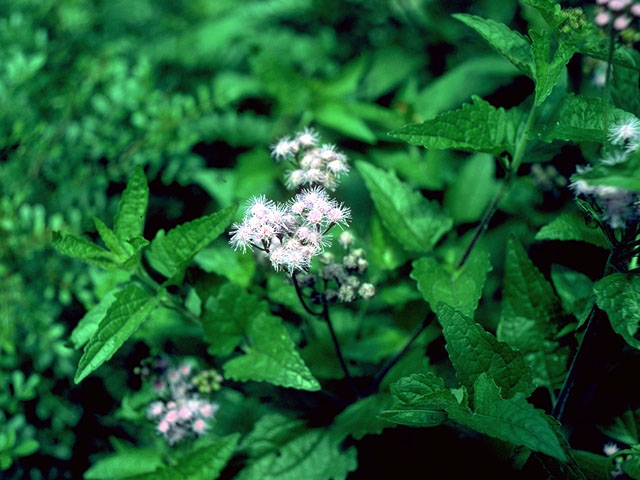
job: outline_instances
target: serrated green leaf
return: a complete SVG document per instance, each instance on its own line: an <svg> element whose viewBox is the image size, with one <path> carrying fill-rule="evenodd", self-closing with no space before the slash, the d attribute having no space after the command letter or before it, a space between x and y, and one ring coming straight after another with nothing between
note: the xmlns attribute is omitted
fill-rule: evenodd
<svg viewBox="0 0 640 480"><path fill-rule="evenodd" d="M467 151L477 151L498 154L512 149L514 145L518 126L521 120L521 113L514 108L508 112L501 108L496 108L477 96L472 96L473 103L464 105L459 109L442 113L433 118L422 123L410 124L389 133L393 137L398 138L412 144L435 149L455 149Z"/></svg>
<svg viewBox="0 0 640 480"><path fill-rule="evenodd" d="M96 266L109 270L116 268L117 264L113 253L106 250L85 239L69 234L54 231L52 234L52 244L60 253Z"/></svg>
<svg viewBox="0 0 640 480"><path fill-rule="evenodd" d="M560 303L552 287L528 257L523 247L514 237L510 237L507 246L505 273L501 316L497 332L498 339L521 351L527 364L532 369L536 386L545 386L552 391L563 381L564 377L568 352L564 349L559 348L558 343L552 340L557 330L557 321L562 315Z"/></svg>
<svg viewBox="0 0 640 480"><path fill-rule="evenodd" d="M192 451L188 454L178 460L175 465L167 467L163 467L151 473L131 477L127 480L216 480L228 462L235 450L240 434L235 433L216 440L210 444Z"/></svg>
<svg viewBox="0 0 640 480"><path fill-rule="evenodd" d="M560 214L551 222L540 229L534 238L538 240L582 241L604 248L609 248L606 238L599 228L587 226L585 216L578 212L566 212Z"/></svg>
<svg viewBox="0 0 640 480"><path fill-rule="evenodd" d="M115 300L118 289L110 291L92 308L85 314L71 333L70 339L75 349L81 348L90 338L97 329L100 322L102 321L111 305Z"/></svg>
<svg viewBox="0 0 640 480"><path fill-rule="evenodd" d="M364 436L372 434L379 435L385 428L394 427L393 423L387 421L378 417L385 409L391 405L391 396L386 393L380 393L359 400L349 406L338 415L337 415L331 428L330 432L335 438L344 439L349 435L358 440L362 439Z"/></svg>
<svg viewBox="0 0 640 480"><path fill-rule="evenodd" d="M473 29L485 39L495 50L506 58L511 62L526 75L533 78L534 66L534 61L530 43L526 38L519 33L510 29L505 25L495 21L468 14L454 14L453 17Z"/></svg>
<svg viewBox="0 0 640 480"><path fill-rule="evenodd" d="M349 472L353 471L357 468L356 453L355 447L351 447L344 451L340 449L340 440L336 440L326 431L318 429L306 431L261 457L251 460L249 465L236 476L236 480L345 480Z"/></svg>
<svg viewBox="0 0 640 480"><path fill-rule="evenodd" d="M96 228L100 236L107 248L115 254L120 257L125 257L127 253L124 248L124 247L113 231L108 227L98 218L94 217L93 221Z"/></svg>
<svg viewBox="0 0 640 480"><path fill-rule="evenodd" d="M456 223L474 222L480 219L493 197L498 186L495 176L495 160L490 154L478 153L466 160L457 177L445 194L444 205Z"/></svg>
<svg viewBox="0 0 640 480"><path fill-rule="evenodd" d="M535 408L525 400L524 396L520 393L510 399L506 399L501 396L499 386L484 372L477 379L474 385L474 412L470 411L467 407L455 404L446 409L451 419L466 425L479 432L520 446L525 446L535 451L541 452L563 461L568 461L568 456L563 447L563 443L550 424L554 420Z"/></svg>
<svg viewBox="0 0 640 480"><path fill-rule="evenodd" d="M213 355L225 356L230 354L248 333L250 323L256 315L269 312L268 304L257 297L248 293L242 289L229 283L222 286L218 293L215 308L204 313L202 323L205 335L205 340L209 343L208 352Z"/></svg>
<svg viewBox="0 0 640 480"><path fill-rule="evenodd" d="M80 359L74 379L75 383L79 382L105 362L111 358L122 345L139 327L157 305L157 298L151 296L136 284L130 283L122 290L116 294L116 299L109 307L105 316L99 324L97 329L88 342Z"/></svg>
<svg viewBox="0 0 640 480"><path fill-rule="evenodd" d="M249 456L254 458L260 457L273 451L305 432L308 428L302 420L289 417L279 413L269 413L259 418L253 426L253 430L246 435L242 440L239 446L241 450L246 451Z"/></svg>
<svg viewBox="0 0 640 480"><path fill-rule="evenodd" d="M394 401L393 405L381 414L381 418L400 424L415 427L430 427L439 425L447 419L447 415L445 411L447 407L458 403L454 395L444 387L444 381L430 372L426 374L414 374L400 379L390 386Z"/></svg>
<svg viewBox="0 0 640 480"><path fill-rule="evenodd" d="M320 386L300 357L280 318L266 313L259 313L251 318L247 326L246 335L250 344L245 349L246 353L227 361L223 366L225 377L238 381L265 381L279 386L312 391L320 390Z"/></svg>
<svg viewBox="0 0 640 480"><path fill-rule="evenodd" d="M370 261L374 261L377 266L384 270L394 270L406 262L408 255L399 243L383 225L379 215L373 214L371 218L370 229L371 227L370 240L370 251L367 252L370 257Z"/></svg>
<svg viewBox="0 0 640 480"><path fill-rule="evenodd" d="M571 142L580 142L587 141L603 143L605 139L604 122L604 111L601 98L597 97L590 97L581 95L567 94L562 101L548 122L539 129L539 139L548 143L556 139ZM624 112L618 109L611 109L611 120L624 116Z"/></svg>
<svg viewBox="0 0 640 480"><path fill-rule="evenodd" d="M636 445L640 443L640 409L628 409L620 416L613 419L608 425L602 426L598 426L599 430L609 437L622 443L630 445Z"/></svg>
<svg viewBox="0 0 640 480"><path fill-rule="evenodd" d="M485 372L493 379L500 388L505 398L510 398L519 392L527 396L533 391L532 374L521 353L513 349L507 344L499 341L491 334L485 331L480 325L444 303L437 303L436 312L443 329L447 350L452 363L456 371L456 375L461 384L471 391L477 378Z"/></svg>
<svg viewBox="0 0 640 480"><path fill-rule="evenodd" d="M180 276L196 254L222 233L230 223L237 207L233 205L214 213L183 224L172 229L166 235L161 230L151 243L148 253L148 257L152 267L166 277L171 279L176 276Z"/></svg>
<svg viewBox="0 0 640 480"><path fill-rule="evenodd" d="M133 175L130 179L122 195L114 221L114 232L118 239L125 241L133 237L141 237L143 233L146 212L148 201L149 191L146 177L142 168L138 167Z"/></svg>
<svg viewBox="0 0 640 480"><path fill-rule="evenodd" d="M640 309L640 277L616 273L604 278L597 282L594 289L598 307L606 312L614 331L619 334L634 348L640 349L640 317L638 313Z"/></svg>
<svg viewBox="0 0 640 480"><path fill-rule="evenodd" d="M162 460L160 455L157 451L148 449L126 449L103 458L94 463L84 474L84 480L104 480L117 479L129 477L136 475L152 472L162 465Z"/></svg>
<svg viewBox="0 0 640 480"><path fill-rule="evenodd" d="M429 252L437 242L452 226L452 220L441 211L435 202L431 202L399 180L394 173L384 171L364 162L357 162L357 167L365 182L378 213L386 228L408 251Z"/></svg>
<svg viewBox="0 0 640 480"><path fill-rule="evenodd" d="M492 269L488 253L477 248L460 270L449 266L444 266L433 257L424 257L413 262L411 276L418 284L418 288L433 311L438 302L443 302L471 318L480 300L487 273Z"/></svg>
<svg viewBox="0 0 640 480"><path fill-rule="evenodd" d="M535 90L535 104L538 106L542 104L551 93L554 87L560 79L565 67L575 52L575 48L561 41L551 60L550 55L551 39L548 30L533 30L529 32L532 41L532 48L535 68L534 72Z"/></svg>
<svg viewBox="0 0 640 480"><path fill-rule="evenodd" d="M524 3L537 9L562 42L569 44L575 48L578 52L603 61L608 61L608 52L609 46L608 37L601 28L592 23L582 12L576 9L569 9L563 10L555 0L523 0ZM613 63L640 70L640 57L637 52L623 44L615 45Z"/></svg>

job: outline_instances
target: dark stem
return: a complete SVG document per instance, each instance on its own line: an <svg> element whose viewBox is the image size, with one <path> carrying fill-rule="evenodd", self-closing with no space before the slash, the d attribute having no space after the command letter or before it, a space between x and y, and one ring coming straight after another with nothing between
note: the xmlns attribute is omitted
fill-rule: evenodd
<svg viewBox="0 0 640 480"><path fill-rule="evenodd" d="M340 364L346 379L348 380L351 389L356 398L360 397L349 371L341 350L340 345L331 321L330 318L328 304L323 300L323 310L321 315L326 322L329 329L336 353Z"/></svg>
<svg viewBox="0 0 640 480"><path fill-rule="evenodd" d="M367 394L371 394L375 392L384 378L393 367L403 358L420 335L424 330L432 321L434 317L434 313L430 311L420 323L414 329L410 338L402 349L383 366L376 374L371 385L368 390Z"/></svg>
<svg viewBox="0 0 640 480"><path fill-rule="evenodd" d="M583 363L584 352L589 350L589 348L593 342L598 343L598 338L601 332L598 332L598 322L597 318L599 310L595 304L589 314L584 333L573 358L566 377L553 408L552 415L556 420L561 421L563 415L581 365ZM612 260L617 254L616 250L612 249L606 263L603 276L610 275L612 268Z"/></svg>
<svg viewBox="0 0 640 480"><path fill-rule="evenodd" d="M456 266L456 269L460 269L464 265L482 234L486 229L490 221L496 213L499 203L506 192L508 187L509 181L505 180L495 194L490 205L485 212L471 240L468 244L464 252Z"/></svg>
<svg viewBox="0 0 640 480"><path fill-rule="evenodd" d="M317 317L322 316L323 312L318 313L313 311L306 303L303 296L301 288L297 280L297 275L298 271L297 270L292 273L291 277L295 288L296 293L304 309L310 314Z"/></svg>

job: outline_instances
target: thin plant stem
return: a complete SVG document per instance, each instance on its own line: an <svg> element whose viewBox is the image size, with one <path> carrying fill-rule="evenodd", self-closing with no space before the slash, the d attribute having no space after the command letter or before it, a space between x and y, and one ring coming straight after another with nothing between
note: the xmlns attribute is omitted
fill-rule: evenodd
<svg viewBox="0 0 640 480"><path fill-rule="evenodd" d="M573 358L563 385L553 406L552 415L556 420L560 421L564 413L565 409L576 379L579 363L583 355L585 343L588 343L595 330L596 318L599 309L594 305L589 314L584 333ZM610 274L613 267L611 261L616 255L615 249L612 249L605 265L604 276Z"/></svg>
<svg viewBox="0 0 640 480"><path fill-rule="evenodd" d="M495 214L498 208L499 203L508 191L520 165L522 162L529 138L529 133L534 122L536 110L536 105L534 101L529 112L527 121L518 141L515 152L504 181L496 192L490 204L486 210L482 218L464 252L456 266L459 270L468 259L473 249Z"/></svg>
<svg viewBox="0 0 640 480"><path fill-rule="evenodd" d="M335 351L344 374L349 383L351 389L356 398L360 397L359 393L355 386L352 376L351 376L341 350L339 342L332 323L330 318L328 304L323 300L323 310L321 315L327 324L329 329L334 346Z"/></svg>
<svg viewBox="0 0 640 480"><path fill-rule="evenodd" d="M360 396L356 388L341 350L339 342L330 318L329 307L324 296L322 299L322 311L318 313L313 311L306 303L299 283L297 279L297 275L298 271L294 271L291 276L298 297L304 309L313 316L318 317L322 317L325 321L329 329L335 351L344 374L356 398Z"/></svg>
<svg viewBox="0 0 640 480"><path fill-rule="evenodd" d="M312 315L317 317L322 316L323 313L314 312L306 303L303 295L302 290L297 279L297 271L294 271L291 276L295 289L297 295L305 311Z"/></svg>
<svg viewBox="0 0 640 480"><path fill-rule="evenodd" d="M434 313L430 311L420 323L415 328L405 346L378 371L374 377L372 384L369 388L368 393L371 394L375 392L384 378L391 369L403 358L420 335L432 321L434 317Z"/></svg>
<svg viewBox="0 0 640 480"><path fill-rule="evenodd" d="M615 42L615 32L610 24L609 27L609 45L607 59L607 66L604 89L603 90L603 97L602 101L603 107L603 132L607 132L609 128L610 116L610 96L613 65L613 58ZM606 150L609 150L609 145L608 138L605 134L604 142L606 146Z"/></svg>

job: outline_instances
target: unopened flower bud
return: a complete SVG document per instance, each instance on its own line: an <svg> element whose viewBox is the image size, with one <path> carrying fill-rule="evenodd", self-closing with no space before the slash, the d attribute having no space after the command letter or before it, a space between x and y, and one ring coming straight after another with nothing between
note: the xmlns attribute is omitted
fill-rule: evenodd
<svg viewBox="0 0 640 480"><path fill-rule="evenodd" d="M358 291L358 293L363 299L367 300L371 298L375 295L375 287L370 283L363 283Z"/></svg>
<svg viewBox="0 0 640 480"><path fill-rule="evenodd" d="M355 289L357 289L360 285L360 280L355 276L352 275L347 277L346 282L347 285Z"/></svg>
<svg viewBox="0 0 640 480"><path fill-rule="evenodd" d="M320 254L319 260L321 263L326 265L331 264L335 262L335 257L332 253L328 252L326 252L321 255Z"/></svg>
<svg viewBox="0 0 640 480"><path fill-rule="evenodd" d="M341 246L346 249L352 244L354 240L354 236L348 231L343 231L339 236L338 241Z"/></svg>
<svg viewBox="0 0 640 480"><path fill-rule="evenodd" d="M352 302L355 298L355 289L348 285L344 284L340 288L338 292L338 298L341 302L346 303Z"/></svg>
<svg viewBox="0 0 640 480"><path fill-rule="evenodd" d="M344 256L342 264L343 262L344 267L348 269L348 270L352 270L357 268L357 263L358 259L355 255L351 254Z"/></svg>
<svg viewBox="0 0 640 480"><path fill-rule="evenodd" d="M363 274L365 273L368 267L368 263L366 260L362 259L358 259L357 264L358 273Z"/></svg>

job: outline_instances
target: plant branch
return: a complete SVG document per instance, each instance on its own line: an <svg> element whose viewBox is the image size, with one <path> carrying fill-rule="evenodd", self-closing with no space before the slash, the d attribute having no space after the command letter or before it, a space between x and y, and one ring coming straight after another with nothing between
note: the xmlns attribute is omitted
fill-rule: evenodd
<svg viewBox="0 0 640 480"><path fill-rule="evenodd" d="M506 173L506 177L504 181L496 192L490 204L486 210L482 218L464 252L456 266L458 270L464 265L481 236L486 229L489 223L497 211L499 203L508 191L520 165L522 162L529 138L529 133L533 125L536 111L535 101L531 108L524 128L519 138L512 161Z"/></svg>
<svg viewBox="0 0 640 480"><path fill-rule="evenodd" d="M319 317L323 315L323 312L318 313L313 311L306 303L303 295L302 290L297 279L297 275L298 271L296 269L291 275L292 280L295 288L296 293L305 311L314 316Z"/></svg>
<svg viewBox="0 0 640 480"><path fill-rule="evenodd" d="M434 315L431 310L420 323L415 328L405 346L380 369L376 374L371 385L368 390L367 394L371 394L375 392L384 378L388 373L406 354L412 345L429 324L433 321Z"/></svg>

